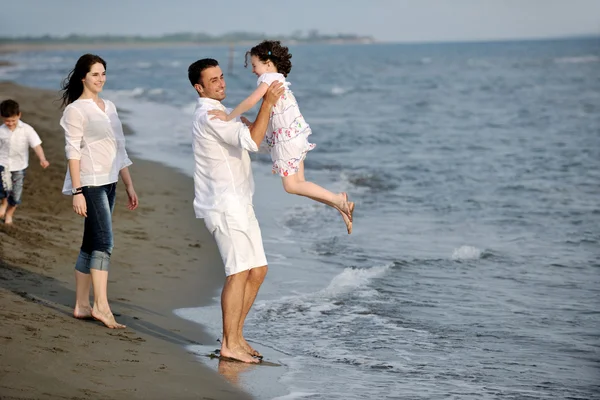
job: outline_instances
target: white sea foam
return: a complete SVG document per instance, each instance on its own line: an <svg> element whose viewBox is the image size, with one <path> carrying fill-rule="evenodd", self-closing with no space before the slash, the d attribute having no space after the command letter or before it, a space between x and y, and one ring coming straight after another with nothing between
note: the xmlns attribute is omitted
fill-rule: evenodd
<svg viewBox="0 0 600 400"><path fill-rule="evenodd" d="M342 95L348 92L349 90L349 89L341 87L335 86L331 89L331 94L336 95Z"/></svg>
<svg viewBox="0 0 600 400"><path fill-rule="evenodd" d="M555 64L556 63L565 64L572 64L587 63L598 62L600 61L600 57L592 55L583 55L585 56L571 57L563 57L554 59Z"/></svg>
<svg viewBox="0 0 600 400"><path fill-rule="evenodd" d="M289 400L300 399L310 397L315 395L317 393L309 392L294 391L286 395L277 397L271 400Z"/></svg>
<svg viewBox="0 0 600 400"><path fill-rule="evenodd" d="M387 266L374 267L367 269L351 268L347 268L333 279L327 288L322 291L322 294L331 295L336 295L350 291L359 287L366 287L371 280L385 274L392 265L385 265Z"/></svg>
<svg viewBox="0 0 600 400"><path fill-rule="evenodd" d="M470 260L477 259L481 258L482 250L472 246L464 245L460 247L455 249L454 250L451 257L454 260Z"/></svg>
<svg viewBox="0 0 600 400"><path fill-rule="evenodd" d="M107 98L110 97L114 101L123 100L127 101L127 98L133 98L138 97L142 95L146 92L146 89L141 87L136 87L132 89L122 90L106 90L105 93Z"/></svg>

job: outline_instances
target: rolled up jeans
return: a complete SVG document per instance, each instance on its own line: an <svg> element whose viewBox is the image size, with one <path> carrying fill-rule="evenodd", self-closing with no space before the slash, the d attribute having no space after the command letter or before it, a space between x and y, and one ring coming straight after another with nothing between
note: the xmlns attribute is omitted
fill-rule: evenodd
<svg viewBox="0 0 600 400"><path fill-rule="evenodd" d="M1 180L0 189L0 199L7 198L8 204L11 206L16 206L21 204L23 190L24 178L26 173L26 169L11 172L5 168L7 167L0 166L0 176Z"/></svg>
<svg viewBox="0 0 600 400"><path fill-rule="evenodd" d="M80 251L75 267L77 271L87 274L89 274L91 269L108 271L109 267L111 254L113 249L112 214L114 207L116 192L116 182L101 186L93 186L83 187L83 196L85 197L87 209L87 217L85 218L83 239Z"/></svg>

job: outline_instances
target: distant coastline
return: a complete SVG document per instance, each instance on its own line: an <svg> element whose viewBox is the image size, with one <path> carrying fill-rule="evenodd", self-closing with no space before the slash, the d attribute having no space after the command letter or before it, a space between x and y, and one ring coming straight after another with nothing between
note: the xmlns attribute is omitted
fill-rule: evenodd
<svg viewBox="0 0 600 400"><path fill-rule="evenodd" d="M32 37L0 37L0 52L6 52L34 50L97 48L122 48L145 47L178 46L199 46L208 45L221 46L225 45L232 46L255 44L265 39L281 40L285 45L306 44L366 44L377 43L373 37L350 34L322 34L314 30L305 34L298 32L291 35L276 36L244 32L235 32L217 36L201 33L182 33L157 36L123 35L79 35L75 34L60 37L47 35Z"/></svg>

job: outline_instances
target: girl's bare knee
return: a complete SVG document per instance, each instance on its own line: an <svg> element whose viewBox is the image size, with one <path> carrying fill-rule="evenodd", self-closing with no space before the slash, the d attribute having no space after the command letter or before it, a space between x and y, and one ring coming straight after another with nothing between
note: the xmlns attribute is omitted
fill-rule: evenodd
<svg viewBox="0 0 600 400"><path fill-rule="evenodd" d="M295 177L287 177L283 179L283 186L285 191L290 194L296 194L297 192L297 183L294 178Z"/></svg>

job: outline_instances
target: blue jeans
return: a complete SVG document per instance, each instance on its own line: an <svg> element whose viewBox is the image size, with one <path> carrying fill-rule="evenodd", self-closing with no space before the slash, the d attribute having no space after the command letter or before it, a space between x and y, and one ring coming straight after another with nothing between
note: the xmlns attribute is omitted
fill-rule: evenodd
<svg viewBox="0 0 600 400"><path fill-rule="evenodd" d="M87 216L85 220L84 232L82 244L75 268L78 271L86 274L90 274L90 269L108 271L109 267L111 254L113 249L112 214L114 207L116 192L116 182L108 185L83 187L83 196L85 197L87 209Z"/></svg>
<svg viewBox="0 0 600 400"><path fill-rule="evenodd" d="M2 190L0 190L0 199L7 198L9 206L15 206L21 204L21 200L22 196L24 179L26 171L25 169L22 170L9 172L12 188L9 190L2 185ZM3 173L5 167L0 166L0 173Z"/></svg>

